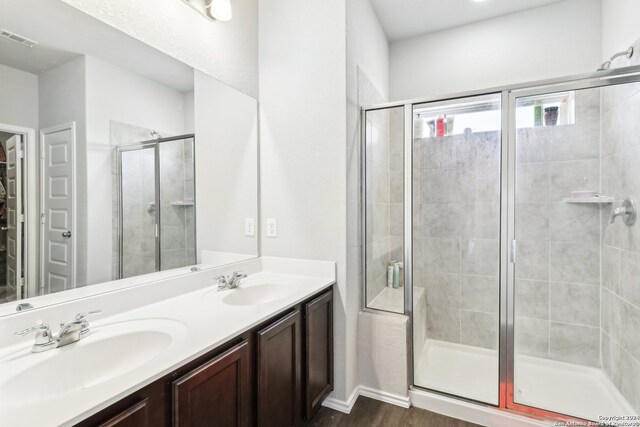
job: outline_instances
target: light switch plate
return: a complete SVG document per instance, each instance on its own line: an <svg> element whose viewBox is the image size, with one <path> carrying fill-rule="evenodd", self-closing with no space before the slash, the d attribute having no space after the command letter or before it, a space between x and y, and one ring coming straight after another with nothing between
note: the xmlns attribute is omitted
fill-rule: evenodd
<svg viewBox="0 0 640 427"><path fill-rule="evenodd" d="M255 235L255 219L253 218L245 218L245 236L252 237L256 236Z"/></svg>
<svg viewBox="0 0 640 427"><path fill-rule="evenodd" d="M277 222L276 218L268 218L267 221L267 237L271 237L273 238L277 237Z"/></svg>

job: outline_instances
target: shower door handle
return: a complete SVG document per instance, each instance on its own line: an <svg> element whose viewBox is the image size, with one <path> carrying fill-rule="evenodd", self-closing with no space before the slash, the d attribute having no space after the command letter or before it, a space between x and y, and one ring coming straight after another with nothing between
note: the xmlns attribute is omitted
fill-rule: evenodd
<svg viewBox="0 0 640 427"><path fill-rule="evenodd" d="M515 264L516 260L516 240L514 239L515 240L511 240L510 257L510 262L514 264Z"/></svg>
<svg viewBox="0 0 640 427"><path fill-rule="evenodd" d="M70 238L71 236L71 231L67 230L67 231L61 233L63 238Z"/></svg>

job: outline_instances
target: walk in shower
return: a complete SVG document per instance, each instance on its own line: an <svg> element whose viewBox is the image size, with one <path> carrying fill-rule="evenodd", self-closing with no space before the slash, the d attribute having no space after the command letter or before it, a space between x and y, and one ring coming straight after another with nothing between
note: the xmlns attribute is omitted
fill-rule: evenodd
<svg viewBox="0 0 640 427"><path fill-rule="evenodd" d="M118 199L115 204L118 210L117 220L118 238L116 262L119 278L125 278L153 272L196 264L196 245L194 159L194 135L187 135L167 138L158 138L137 144L117 147L116 152L117 163Z"/></svg>
<svg viewBox="0 0 640 427"><path fill-rule="evenodd" d="M640 260L640 224L634 222L635 200L640 198L640 68L630 68L590 76L558 80L425 101L381 105L363 109L363 250L365 286L362 308L410 315L411 321L410 382L414 387L488 405L555 418L564 417L601 421L601 417L640 413Z"/></svg>

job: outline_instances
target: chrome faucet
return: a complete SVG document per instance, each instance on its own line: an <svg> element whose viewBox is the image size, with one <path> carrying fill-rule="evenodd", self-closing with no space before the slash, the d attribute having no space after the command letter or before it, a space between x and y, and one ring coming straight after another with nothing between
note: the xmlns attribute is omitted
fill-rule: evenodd
<svg viewBox="0 0 640 427"><path fill-rule="evenodd" d="M628 198L623 201L622 205L616 208L611 212L610 219L610 224L614 224L616 217L621 217L626 225L630 226L634 224L636 219L636 214L637 210L635 200Z"/></svg>
<svg viewBox="0 0 640 427"><path fill-rule="evenodd" d="M49 350L55 348L62 347L75 342L91 334L88 321L86 318L88 315L100 313L101 310L87 312L76 314L74 321L65 324L61 324L58 334L54 337L47 323L42 323L15 333L15 335L24 336L32 332L36 332L35 342L31 351L37 353Z"/></svg>
<svg viewBox="0 0 640 427"><path fill-rule="evenodd" d="M237 288L239 286L242 279L247 277L247 274L240 272L233 272L230 276L225 275L221 275L215 278L219 290L225 290Z"/></svg>

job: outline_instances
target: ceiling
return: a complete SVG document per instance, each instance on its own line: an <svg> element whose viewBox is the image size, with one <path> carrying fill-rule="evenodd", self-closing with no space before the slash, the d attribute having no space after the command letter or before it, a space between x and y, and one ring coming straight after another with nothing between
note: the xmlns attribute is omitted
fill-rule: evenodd
<svg viewBox="0 0 640 427"><path fill-rule="evenodd" d="M390 42L468 24L525 10L560 2L565 0L488 0L477 2L470 0L369 0Z"/></svg>
<svg viewBox="0 0 640 427"><path fill-rule="evenodd" d="M36 47L30 48L0 37L0 64L35 74L39 74L81 55L92 56L182 92L193 91L193 69L185 64L111 27L60 1L24 0L0 0L0 27L40 43Z"/></svg>

